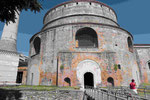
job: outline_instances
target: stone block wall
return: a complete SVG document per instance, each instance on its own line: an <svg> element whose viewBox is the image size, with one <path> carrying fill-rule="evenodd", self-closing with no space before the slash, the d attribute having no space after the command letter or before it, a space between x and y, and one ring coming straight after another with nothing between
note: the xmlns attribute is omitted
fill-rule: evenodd
<svg viewBox="0 0 150 100"><path fill-rule="evenodd" d="M7 51L0 51L0 70L1 68L0 73L0 83L1 85L6 84L7 84L11 85L16 83L16 80L18 68L19 58L19 54Z"/></svg>
<svg viewBox="0 0 150 100"><path fill-rule="evenodd" d="M0 99L3 100L83 100L83 92L78 90L64 90L48 91L38 91L26 89L22 90L24 89L20 90L14 90L6 89L8 90L4 89L0 89Z"/></svg>
<svg viewBox="0 0 150 100"><path fill-rule="evenodd" d="M103 4L98 2L99 3L93 2L77 2L79 3L75 2L67 2L62 4L61 4L53 8L47 12L44 18L44 22L43 20L44 25L52 21L52 20L56 20L56 19L72 15L80 14L84 14L103 16L107 18L111 19L116 22L117 22L117 19L115 13L112 8L109 7Z"/></svg>
<svg viewBox="0 0 150 100"><path fill-rule="evenodd" d="M134 53L130 52L129 49L128 45L127 38L130 37L132 38L130 34L127 32L119 28L106 26L82 24L77 24L79 25L69 25L58 27L54 29L48 30L45 33L43 32L37 35L37 36L41 38L41 43L40 54L33 56L29 65L30 65L29 71L33 71L31 72L36 74L36 78L32 78L35 80L40 83L35 83L38 84L53 85L60 84L60 85L67 84L62 82L64 82L64 78L66 75L63 76L59 68L64 62L60 60L59 59L59 53L64 52L68 52L75 55L81 55L74 58L74 57L70 59L70 57L68 60L71 64L64 67L72 68L74 59L77 59L76 62L80 62L83 60L87 59L91 59L95 57L95 56L92 55L98 54L102 54L109 55L110 51L114 53L114 56L112 57L107 56L106 58L102 57L97 57L94 60L98 63L102 62L100 61L102 60L106 62L102 63L103 67L104 65L104 69L99 65L102 70L104 74L101 74L101 77L104 77L102 84L106 86L107 84L107 78L114 75L114 79L116 80L115 84L116 86L123 85L128 85L132 78L136 78L135 79L138 85L140 83L138 66L137 65L136 58L134 57ZM76 47L76 42L75 38L77 30L78 30L85 27L89 27L95 30L97 34L98 38L98 48L80 48ZM73 73L72 75L75 77L72 86L76 86L78 83L79 85L76 74L76 70L77 64L74 70L67 71L67 68L65 73L69 74ZM109 72L107 68L108 66L111 70L115 64L120 64L121 66L121 70L118 70L118 73L113 72ZM109 59L114 59L111 61L107 60ZM31 48L35 48L32 45ZM32 74L29 72L30 74L28 77ZM33 45L33 42L30 43ZM88 56L91 55L90 57ZM107 75L105 76L102 75Z"/></svg>
<svg viewBox="0 0 150 100"><path fill-rule="evenodd" d="M145 44L141 45L143 44L138 45L138 43L136 46L136 43L134 47L137 53L138 60L140 68L141 74L141 81L144 83L149 83L150 81L150 65L148 64L150 61L150 46L148 45L143 45Z"/></svg>
<svg viewBox="0 0 150 100"><path fill-rule="evenodd" d="M16 41L2 40L0 40L0 50L3 50L15 52L17 51L16 42Z"/></svg>

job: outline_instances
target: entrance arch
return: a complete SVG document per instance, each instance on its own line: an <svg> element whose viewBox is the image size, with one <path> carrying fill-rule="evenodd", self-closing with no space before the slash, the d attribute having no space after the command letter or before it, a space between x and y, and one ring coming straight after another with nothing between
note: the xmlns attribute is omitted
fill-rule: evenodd
<svg viewBox="0 0 150 100"><path fill-rule="evenodd" d="M94 87L94 83L93 74L90 72L86 72L84 75L84 86L85 88L89 86L92 87Z"/></svg>
<svg viewBox="0 0 150 100"><path fill-rule="evenodd" d="M83 79L88 79L86 77L91 75L93 78L93 85L91 86L95 87L99 84L101 84L101 72L100 67L98 63L92 60L88 59L81 61L78 65L76 71L77 69L77 78L79 81L81 88L84 89L85 87L84 86L89 84L84 81L87 81Z"/></svg>

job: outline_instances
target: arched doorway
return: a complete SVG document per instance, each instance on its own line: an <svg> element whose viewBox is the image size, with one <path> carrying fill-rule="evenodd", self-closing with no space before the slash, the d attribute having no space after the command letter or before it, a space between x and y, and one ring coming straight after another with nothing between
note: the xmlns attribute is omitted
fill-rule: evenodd
<svg viewBox="0 0 150 100"><path fill-rule="evenodd" d="M93 74L90 72L86 72L84 75L84 87L87 88L88 86L93 87L94 87L94 83Z"/></svg>
<svg viewBox="0 0 150 100"><path fill-rule="evenodd" d="M108 83L112 86L114 86L114 79L111 77L110 76L107 80Z"/></svg>
<svg viewBox="0 0 150 100"><path fill-rule="evenodd" d="M83 80L88 78L83 78L87 76L89 79L90 75L91 72L92 75L91 76L93 77L92 81L93 79L93 87L95 87L96 89L97 84L101 84L101 72L100 67L98 63L92 60L88 59L81 61L78 65L76 71L77 69L77 78L79 81L79 83L82 89L86 88L83 86L87 85L85 83L87 82L83 82L85 81Z"/></svg>

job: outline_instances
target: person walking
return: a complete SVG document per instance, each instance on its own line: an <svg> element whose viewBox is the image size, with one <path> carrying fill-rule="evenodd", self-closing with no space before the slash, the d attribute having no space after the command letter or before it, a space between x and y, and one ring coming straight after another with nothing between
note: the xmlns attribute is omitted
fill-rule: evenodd
<svg viewBox="0 0 150 100"><path fill-rule="evenodd" d="M137 94L136 84L134 79L132 79L130 85L130 89L133 91Z"/></svg>

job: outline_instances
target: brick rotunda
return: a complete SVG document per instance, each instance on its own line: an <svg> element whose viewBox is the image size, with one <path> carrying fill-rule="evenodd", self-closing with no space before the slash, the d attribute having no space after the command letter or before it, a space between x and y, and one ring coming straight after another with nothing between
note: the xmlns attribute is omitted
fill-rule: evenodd
<svg viewBox="0 0 150 100"><path fill-rule="evenodd" d="M70 86L78 86L85 89L85 86L91 86L95 87L112 85L115 86L128 86L133 77L138 85L141 81L140 80L140 73L135 54L132 41L133 41L133 36L127 31L119 26L117 22L117 17L115 11L110 7L98 1L94 0L72 0L58 5L48 11L45 15L43 21L44 25L41 31L32 36L30 40L30 57L28 65L27 85L47 85Z"/></svg>

